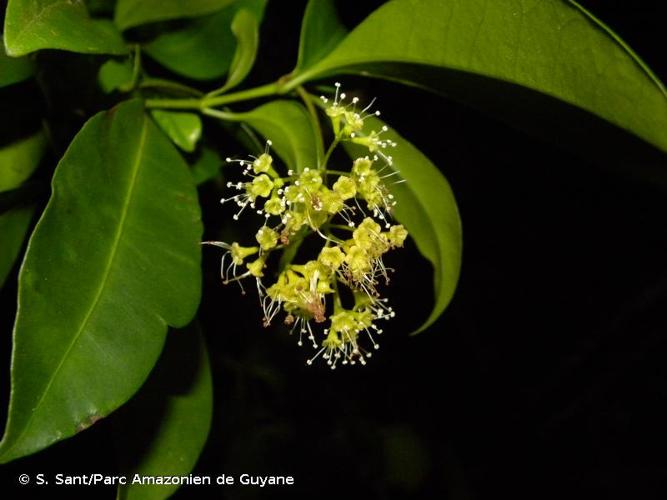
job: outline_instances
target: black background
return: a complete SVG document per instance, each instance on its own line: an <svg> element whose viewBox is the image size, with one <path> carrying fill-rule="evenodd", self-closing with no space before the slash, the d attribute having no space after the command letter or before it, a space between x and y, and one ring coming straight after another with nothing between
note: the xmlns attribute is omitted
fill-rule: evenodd
<svg viewBox="0 0 667 500"><path fill-rule="evenodd" d="M438 498L459 500L508 498L665 498L667 491L666 433L667 403L667 237L665 189L627 174L632 164L619 172L602 161L591 161L562 149L557 137L541 140L438 96L384 82L345 78L345 86L363 96L377 96L384 119L431 158L449 179L459 204L464 230L464 254L461 281L452 305L432 328L415 338L407 335L427 315L432 302L430 267L411 246L390 262L396 269L388 294L399 313L394 325L386 328L381 350L365 368L330 371L321 366L305 367L304 354L282 330L262 330L255 296L241 297L236 288L221 286L217 272L219 254L205 252L205 283L200 316L214 371L215 414L210 438L194 474L287 474L295 476L296 486L282 489L229 488L183 488L175 498L272 498L302 495L318 498ZM15 486L19 472L113 472L127 423L111 416L76 437L2 468L2 488L13 498L41 498L55 491ZM665 9L656 2L587 1L582 3L610 25L645 59L663 81L667 79L663 29ZM270 81L291 68L296 52L302 2L270 2L263 28L261 53L250 84ZM70 109L71 118L63 119L63 143L100 102L89 99L91 109L71 111L68 99L81 101L82 95L63 73L58 103L46 102L51 114ZM10 335L16 288L15 273L0 294L4 402L9 379ZM209 184L200 191L208 238L218 239L229 219L219 210L217 186ZM342 17L351 27L381 2L339 2ZM52 71L72 62L71 56L43 62ZM92 490L67 489L66 495L90 499ZM113 498L112 490L97 490L94 497ZM22 85L15 93L35 91Z"/></svg>

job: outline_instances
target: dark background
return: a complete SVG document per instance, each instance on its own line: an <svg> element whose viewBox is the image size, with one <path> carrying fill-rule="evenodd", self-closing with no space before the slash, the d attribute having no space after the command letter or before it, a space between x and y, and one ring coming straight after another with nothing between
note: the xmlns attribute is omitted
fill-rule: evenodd
<svg viewBox="0 0 667 500"><path fill-rule="evenodd" d="M426 154L447 175L458 201L464 228L464 251L461 281L452 305L432 328L415 338L406 335L427 316L431 302L431 269L411 245L391 258L396 271L388 293L399 315L386 330L380 351L365 368L330 371L321 366L305 367L304 354L283 331L261 328L255 296L241 297L236 288L221 286L217 273L218 253L205 253L205 284L200 316L214 371L215 414L210 438L194 474L293 474L296 487L265 490L253 488L183 488L176 498L290 498L300 494L318 498L438 498L459 500L508 498L607 498L659 499L667 496L667 404L667 265L666 190L626 174L634 168L630 162L620 172L601 161L591 161L560 148L557 136L545 142L467 108L431 94L385 82L346 78L344 86L365 96L377 96L384 119ZM114 448L126 424L111 416L78 436L2 468L2 489L11 492L8 498L38 498L48 490L20 489L15 484L19 472L114 472ZM581 2L611 26L647 61L663 81L667 80L664 32L665 7L658 2L587 1ZM272 2L269 6L263 27L260 57L249 84L268 82L293 67L303 2ZM62 83L57 102L43 103L53 115L62 112L63 145L100 101L85 99L91 109L69 110L68 100L81 101L82 94L61 69L75 62L74 55L43 60L44 67L60 71ZM4 402L7 398L11 328L16 288L15 274L0 294ZM228 219L220 212L215 183L201 189L208 238L218 239ZM351 27L381 2L340 2L341 15ZM65 494L90 499L92 490L68 489ZM29 84L13 90L19 97L36 92ZM113 499L112 491L99 490L94 496ZM31 113L27 98L24 116Z"/></svg>

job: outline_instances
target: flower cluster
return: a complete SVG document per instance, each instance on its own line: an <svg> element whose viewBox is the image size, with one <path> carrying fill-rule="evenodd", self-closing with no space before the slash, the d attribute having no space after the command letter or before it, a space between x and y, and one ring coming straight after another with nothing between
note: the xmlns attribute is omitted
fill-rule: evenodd
<svg viewBox="0 0 667 500"><path fill-rule="evenodd" d="M247 160L226 159L240 165L244 180L226 184L238 193L220 202L237 204L236 221L247 208L262 216L264 221L250 246L214 241L204 242L223 248L225 252L221 261L221 275L224 283L237 282L242 286L244 278L254 278L263 312L263 326L269 326L278 315L298 336L298 344L303 345L304 335L315 350L315 354L306 362L310 365L320 357L333 369L339 364L364 364L378 346L376 336L383 332L377 323L395 316L394 311L380 295L378 286L389 281L389 270L383 262L383 256L392 249L402 246L408 234L403 225L391 223L391 213L396 202L387 187L387 179L397 174L392 165L392 157L385 152L396 143L381 138L386 129L366 131L366 118L380 112L369 112L371 105L357 110L358 98L348 101L337 85L333 103L322 96L322 105L331 122L334 138L322 164L297 172L290 170L281 175L270 153L271 141L261 155ZM284 254L293 255L309 234L317 235L323 244L316 258L303 263L281 262L275 280L267 285L269 260L274 252L290 251ZM330 170L325 162L341 141L349 141L365 147L369 154L355 159L347 170ZM320 332L318 325L326 326Z"/></svg>

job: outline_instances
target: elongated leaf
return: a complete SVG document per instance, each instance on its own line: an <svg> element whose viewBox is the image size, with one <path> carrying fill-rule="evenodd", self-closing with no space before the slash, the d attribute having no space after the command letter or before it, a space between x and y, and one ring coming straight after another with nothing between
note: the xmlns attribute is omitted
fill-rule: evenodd
<svg viewBox="0 0 667 500"><path fill-rule="evenodd" d="M16 260L28 230L34 211L34 206L28 206L24 207L19 207L0 214L0 289L5 281Z"/></svg>
<svg viewBox="0 0 667 500"><path fill-rule="evenodd" d="M202 230L196 192L186 164L166 138L144 114L142 103L134 99L91 118L77 135L55 170L52 196L31 237L19 277L19 310L14 328L11 393L8 422L0 450L0 463L40 450L85 428L123 404L142 384L160 353L167 325L182 326L190 321L198 305L200 290L200 241Z"/></svg>
<svg viewBox="0 0 667 500"><path fill-rule="evenodd" d="M435 302L434 309L426 320L415 333L419 333L433 324L445 309L453 297L460 273L462 250L462 237L461 224L457 206L451 187L437 167L413 145L399 135L395 130L390 129L382 133L382 138L396 142L398 146L390 152L393 158L393 168L405 182L392 184L388 186L396 202L394 217L405 226L420 252L430 261L434 269L434 282ZM369 130L380 131L385 124L375 117L369 117L364 121ZM355 157L368 154L366 150L345 142L345 149Z"/></svg>
<svg viewBox="0 0 667 500"><path fill-rule="evenodd" d="M259 21L252 12L246 9L240 9L234 17L231 28L237 41L237 47L230 68L230 72L226 83L223 88L225 92L241 83L251 70L255 60L259 44Z"/></svg>
<svg viewBox="0 0 667 500"><path fill-rule="evenodd" d="M196 114L192 113L155 110L151 113L160 127L181 150L188 152L193 152L202 134L202 123L200 117Z"/></svg>
<svg viewBox="0 0 667 500"><path fill-rule="evenodd" d="M20 186L25 180L29 178L37 167L44 153L46 146L46 139L44 134L41 130L33 135L0 148L0 192L11 190Z"/></svg>
<svg viewBox="0 0 667 500"><path fill-rule="evenodd" d="M213 13L231 4L235 0L118 0L115 11L114 20L119 27L124 30L136 26L153 22L174 19L195 17Z"/></svg>
<svg viewBox="0 0 667 500"><path fill-rule="evenodd" d="M11 56L21 56L40 49L58 49L83 53L122 54L128 51L120 34L109 20L91 20L83 1L57 0L9 0L7 7L5 21L5 42L7 53Z"/></svg>
<svg viewBox="0 0 667 500"><path fill-rule="evenodd" d="M4 44L0 45L0 87L3 87L18 83L32 76L34 72L34 65L32 61L26 57L21 57L17 58L8 56L5 51Z"/></svg>
<svg viewBox="0 0 667 500"><path fill-rule="evenodd" d="M249 112L243 113L230 114L229 119L245 122L267 139L272 141L272 147L287 165L288 167L297 171L301 171L306 167L317 168L317 146L315 133L312 129L307 110L300 104L293 101L272 101Z"/></svg>
<svg viewBox="0 0 667 500"><path fill-rule="evenodd" d="M119 451L125 462L124 474L129 478L137 474L141 476L186 476L193 468L206 441L211 423L213 398L210 368L205 343L197 328L191 327L186 330L170 332L163 353L152 375L136 397L121 412L122 422L118 439ZM179 487L175 485L149 485L130 484L119 487L118 500L159 500L168 498Z"/></svg>
<svg viewBox="0 0 667 500"><path fill-rule="evenodd" d="M236 40L231 28L232 22L239 9L246 9L253 13L258 23L262 18L266 0L238 0L213 15L193 20L184 28L162 34L145 46L145 50L148 55L170 70L181 75L198 80L207 80L220 78L228 72L237 47Z"/></svg>
<svg viewBox="0 0 667 500"><path fill-rule="evenodd" d="M342 40L348 32L340 21L333 0L309 0L305 10L301 30L297 63L294 72L297 73L312 66L333 50Z"/></svg>
<svg viewBox="0 0 667 500"><path fill-rule="evenodd" d="M437 89L459 100L493 112L526 129L544 128L540 121L557 119L561 122L548 125L547 133L563 133L568 140L574 133L583 144L590 135L590 127L579 125L581 114L554 111L550 100L554 98L591 113L645 140L663 151L667 151L667 94L663 85L639 58L614 33L572 1L544 0L513 1L451 0L392 0L380 7L347 36L327 57L295 78L289 86L295 86L304 81L344 72L367 74ZM599 146L614 147L613 141L607 141ZM542 106L549 106L549 114L544 114ZM528 91L519 93L521 86Z"/></svg>

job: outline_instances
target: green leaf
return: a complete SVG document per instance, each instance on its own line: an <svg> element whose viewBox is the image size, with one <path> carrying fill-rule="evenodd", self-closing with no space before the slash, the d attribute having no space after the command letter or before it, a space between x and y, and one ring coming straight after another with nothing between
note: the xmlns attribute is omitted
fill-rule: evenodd
<svg viewBox="0 0 667 500"><path fill-rule="evenodd" d="M595 115L645 140L663 151L667 151L667 93L662 83L618 36L573 1L526 0L521 2L476 0L391 0L374 12L356 28L325 58L290 82L289 89L305 81L341 73L355 73L394 79L402 82L434 88L458 100L501 115L505 119L529 130L543 127L542 122L560 118L560 123L548 125L547 133L576 134L584 146L590 135L590 127L579 127L581 113L564 114L565 105L554 111L553 98ZM599 146L614 147L613 140ZM543 106L550 106L549 113L543 113Z"/></svg>
<svg viewBox="0 0 667 500"><path fill-rule="evenodd" d="M34 211L34 206L28 206L24 207L19 207L0 214L0 240L2 243L0 246L0 288L2 287L17 258L28 230Z"/></svg>
<svg viewBox="0 0 667 500"><path fill-rule="evenodd" d="M66 0L9 0L5 20L5 44L7 52L10 56L21 56L40 49L60 49L74 52L98 54L123 54L127 52L127 48L120 34L110 21L91 19L83 2Z"/></svg>
<svg viewBox="0 0 667 500"><path fill-rule="evenodd" d="M226 119L245 122L267 139L272 141L272 147L288 167L299 172L307 167L316 168L318 163L317 158L317 145L315 133L312 129L308 113L302 105L294 101L276 100L258 107L249 112L229 114Z"/></svg>
<svg viewBox="0 0 667 500"><path fill-rule="evenodd" d="M342 40L346 36L347 31L339 19L333 0L310 0L306 7L302 23L297 64L293 73L297 73L312 66L333 50Z"/></svg>
<svg viewBox="0 0 667 500"><path fill-rule="evenodd" d="M246 9L242 9L237 12L231 25L231 29L237 40L237 47L231 63L228 79L222 90L226 91L236 86L241 83L251 70L255 60L259 44L259 21L252 12Z"/></svg>
<svg viewBox="0 0 667 500"><path fill-rule="evenodd" d="M205 343L198 329L192 327L182 331L173 331L169 333L164 351L148 381L137 395L120 413L122 425L119 429L118 446L126 466L123 471L125 476L185 476L192 470L206 441L210 427L213 407L212 381ZM179 488L175 485L147 485L130 484L119 487L118 500L165 500Z"/></svg>
<svg viewBox="0 0 667 500"><path fill-rule="evenodd" d="M44 132L41 130L35 134L0 148L0 192L11 190L20 186L23 182L29 178L38 166L46 148L46 138Z"/></svg>
<svg viewBox="0 0 667 500"><path fill-rule="evenodd" d="M218 176L222 165L222 161L219 155L214 151L208 148L202 148L201 154L192 167L191 171L195 183L199 185Z"/></svg>
<svg viewBox="0 0 667 500"><path fill-rule="evenodd" d="M127 59L121 61L117 61L112 59L104 63L100 68L98 75L98 81L102 90L106 93L110 93L116 90L123 90L129 86L133 80L133 66L131 61Z"/></svg>
<svg viewBox="0 0 667 500"><path fill-rule="evenodd" d="M202 134L202 123L199 115L193 113L183 112L177 112L158 110L153 110L152 115L158 125L181 150L188 152L193 152Z"/></svg>
<svg viewBox="0 0 667 500"><path fill-rule="evenodd" d="M168 324L177 327L188 323L196 311L200 295L200 243L202 231L197 195L188 167L172 145L145 114L140 100L125 101L110 111L98 113L84 125L57 166L52 183L52 195L31 237L19 277L18 314L14 328L9 417L0 450L0 463L27 455L83 430L124 403L142 384L160 354Z"/></svg>
<svg viewBox="0 0 667 500"><path fill-rule="evenodd" d="M3 87L18 83L31 77L34 72L34 65L32 60L26 57L10 57L5 53L4 42L0 46L0 87Z"/></svg>
<svg viewBox="0 0 667 500"><path fill-rule="evenodd" d="M196 17L213 13L233 3L233 0L118 0L115 11L114 19L117 25L123 30L144 24L173 19Z"/></svg>
<svg viewBox="0 0 667 500"><path fill-rule="evenodd" d="M382 133L382 139L396 142L398 146L391 151L393 162L392 167L405 182L390 184L389 188L396 201L394 217L405 226L422 255L432 263L434 270L434 281L435 303L434 308L428 318L413 334L419 333L434 323L446 308L454 294L460 273L462 250L462 235L460 218L454 195L448 182L436 166L413 145L392 129ZM345 149L354 157L368 155L367 150L350 143L344 143ZM367 117L364 125L370 130L380 131L385 124L375 117Z"/></svg>
<svg viewBox="0 0 667 500"><path fill-rule="evenodd" d="M242 8L250 11L255 17L258 22L262 19L266 0L237 0L237 1L213 15L191 21L185 28L178 30L164 33L145 46L145 53L165 67L176 73L189 78L200 80L208 80L220 78L228 72L237 47L236 39L231 27L235 14Z"/></svg>

